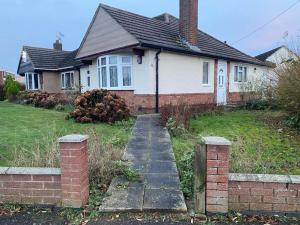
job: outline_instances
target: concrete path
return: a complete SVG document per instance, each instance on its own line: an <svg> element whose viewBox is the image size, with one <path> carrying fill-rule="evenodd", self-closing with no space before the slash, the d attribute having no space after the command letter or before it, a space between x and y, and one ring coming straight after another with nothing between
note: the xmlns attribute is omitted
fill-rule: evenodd
<svg viewBox="0 0 300 225"><path fill-rule="evenodd" d="M120 177L114 179L108 191L111 195L106 198L100 210L104 212L152 211L183 212L187 211L182 191L180 189L180 182L174 156L171 145L170 136L167 130L160 125L159 119L159 115L144 115L138 117L134 127L132 136L129 140L125 157L130 163L141 175L141 180L134 182L129 182Z"/></svg>

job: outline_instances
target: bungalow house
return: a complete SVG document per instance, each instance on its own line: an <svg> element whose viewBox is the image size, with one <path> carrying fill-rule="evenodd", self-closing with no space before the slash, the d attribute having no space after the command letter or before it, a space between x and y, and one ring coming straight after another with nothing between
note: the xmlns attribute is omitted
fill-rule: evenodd
<svg viewBox="0 0 300 225"><path fill-rule="evenodd" d="M27 90L38 90L47 92L52 93L61 93L79 91L80 84L79 73L81 62L75 59L77 51L62 51L62 44L58 39L53 45L53 49L40 48L27 46L24 46L22 50L20 61L19 60L18 72L21 76L25 77L25 84Z"/></svg>
<svg viewBox="0 0 300 225"><path fill-rule="evenodd" d="M198 0L180 0L180 19L166 13L153 18L146 17L108 6L100 4L84 37L73 61L80 62L79 70L81 91L84 92L88 90L99 88L107 89L122 96L134 110L157 110L162 106L169 103L176 104L180 99L190 104L198 104L209 103L224 104L239 101L240 84L259 79L261 75L267 68L265 63L238 50L214 38L198 29ZM28 74L37 74L46 73L31 62L31 71L37 71ZM62 66L55 64L55 77L62 73ZM43 78L44 87L47 81ZM28 59L32 60L29 52ZM39 59L39 52L35 57ZM45 60L52 65L52 61ZM26 75L29 79L33 75ZM59 85L59 78L55 84ZM21 71L26 74L28 70ZM73 67L71 71L77 71ZM28 51L29 47L23 50Z"/></svg>

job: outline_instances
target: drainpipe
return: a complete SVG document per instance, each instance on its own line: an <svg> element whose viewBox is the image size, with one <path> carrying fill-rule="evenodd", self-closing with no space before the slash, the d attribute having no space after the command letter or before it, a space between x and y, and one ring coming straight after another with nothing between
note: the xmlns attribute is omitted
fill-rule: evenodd
<svg viewBox="0 0 300 225"><path fill-rule="evenodd" d="M159 113L159 56L162 51L162 49L160 49L156 54L156 97L155 95L156 100L155 113Z"/></svg>

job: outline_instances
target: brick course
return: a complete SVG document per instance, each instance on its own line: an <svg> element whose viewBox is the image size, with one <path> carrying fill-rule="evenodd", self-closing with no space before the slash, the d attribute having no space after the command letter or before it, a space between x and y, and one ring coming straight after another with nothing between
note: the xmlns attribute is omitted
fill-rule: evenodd
<svg viewBox="0 0 300 225"><path fill-rule="evenodd" d="M292 212L300 212L300 197L299 193L300 189L300 184L283 183L269 182L259 182L229 181L229 209L239 211L268 211L285 213Z"/></svg>
<svg viewBox="0 0 300 225"><path fill-rule="evenodd" d="M127 104L130 108L133 113L140 112L154 112L155 108L155 95L138 94L134 94L134 91L111 91L111 92L116 94L125 99L125 100ZM214 93L210 93L205 94L199 93L183 94L160 94L159 97L159 106L161 107L165 105L171 104L175 105L182 101L188 104L193 105L206 104L210 104L214 103Z"/></svg>
<svg viewBox="0 0 300 225"><path fill-rule="evenodd" d="M0 174L0 203L10 203L33 204L42 204L61 205L61 175L32 175L28 174L24 175L20 174L15 175L13 174Z"/></svg>

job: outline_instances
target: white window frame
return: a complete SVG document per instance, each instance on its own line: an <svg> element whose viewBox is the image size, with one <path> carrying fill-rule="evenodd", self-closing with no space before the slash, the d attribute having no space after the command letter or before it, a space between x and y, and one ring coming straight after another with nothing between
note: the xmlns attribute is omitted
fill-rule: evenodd
<svg viewBox="0 0 300 225"><path fill-rule="evenodd" d="M210 86L210 62L206 61L204 61L202 65L202 85L205 86ZM204 74L205 76L204 71L204 64L207 64L207 83L204 83Z"/></svg>
<svg viewBox="0 0 300 225"><path fill-rule="evenodd" d="M75 82L74 75L74 71L68 71L61 73L60 77L61 87L62 90L71 90L75 89ZM73 82L71 82L71 87L66 87L66 74L68 74L72 75L73 79L71 81L73 80Z"/></svg>
<svg viewBox="0 0 300 225"><path fill-rule="evenodd" d="M241 65L235 65L234 68L233 73L234 71L233 75L234 83L244 83L248 82L248 72L249 70L247 66Z"/></svg>
<svg viewBox="0 0 300 225"><path fill-rule="evenodd" d="M97 60L97 65L98 81L99 88L110 90L133 90L133 56L131 55L107 55L103 56L100 56ZM116 66L117 68L117 78L118 86L116 87L111 87L110 84L110 67L112 66ZM131 85L129 86L124 86L123 79L123 67L130 67L131 72L130 76L131 80ZM106 72L106 86L105 88L102 84L102 68L105 68ZM109 58L111 57L117 57L117 63L115 64L109 64ZM123 57L129 57L131 62L127 63L123 63L122 60ZM106 59L106 63L105 65L101 65L101 60L105 58Z"/></svg>
<svg viewBox="0 0 300 225"><path fill-rule="evenodd" d="M40 90L41 87L39 86L41 85L40 82L40 74L38 73L25 73L26 89L26 90L30 90L35 91ZM37 75L38 79L38 86L36 89L34 86L34 76ZM30 87L29 80L29 76L31 76L31 89Z"/></svg>

